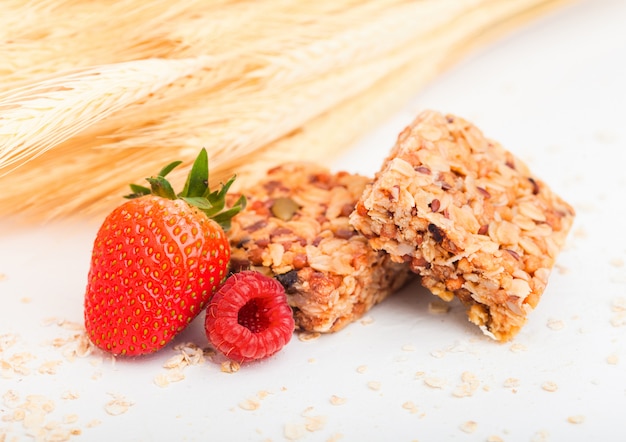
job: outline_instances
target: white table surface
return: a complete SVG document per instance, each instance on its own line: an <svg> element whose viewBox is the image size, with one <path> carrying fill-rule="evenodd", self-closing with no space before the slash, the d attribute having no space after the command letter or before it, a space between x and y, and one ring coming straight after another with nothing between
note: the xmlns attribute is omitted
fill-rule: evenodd
<svg viewBox="0 0 626 442"><path fill-rule="evenodd" d="M415 283L373 309L366 318L336 334L305 342L296 338L277 356L234 373L222 373L219 363L208 361L184 368L184 379L160 388L154 379L167 372L162 364L178 352L171 346L148 358L116 360L98 355L67 359L75 343L54 347L78 333L72 325L82 323L82 300L96 223L56 223L40 227L18 225L3 219L0 228L0 441L29 440L25 425L49 424L43 435L60 437L73 430L72 440L105 441L199 440L408 441L621 441L626 440L626 239L624 224L626 208L626 0L586 0L565 8L473 55L437 79L405 107L375 128L335 164L335 168L372 175L404 126L424 107L464 116L527 162L533 171L577 209L577 219L539 306L513 343L496 344L467 322L462 306L454 304L448 314L429 313L429 303L437 300ZM174 341L205 345L201 318ZM111 416L105 406L116 397L131 404L125 413ZM24 403L36 404L24 420L10 421ZM16 371L5 363L23 360Z"/></svg>

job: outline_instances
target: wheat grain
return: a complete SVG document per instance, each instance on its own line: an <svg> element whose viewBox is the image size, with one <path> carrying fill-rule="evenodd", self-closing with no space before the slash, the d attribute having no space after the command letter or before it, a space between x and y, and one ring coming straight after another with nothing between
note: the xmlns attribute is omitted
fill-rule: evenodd
<svg viewBox="0 0 626 442"><path fill-rule="evenodd" d="M396 0L362 1L357 0L302 2L288 0L245 2L231 0L174 2L163 0L120 0L108 2L105 10L99 2L72 0L27 2L8 0L0 3L0 41L6 41L0 61L0 176L0 187L21 190L0 195L0 209L10 213L30 213L40 218L101 211L116 204L126 182L141 180L172 159L191 160L202 146L209 148L214 182L237 171L241 184L251 183L264 168L289 159L305 158L313 160L328 158L345 148L369 126L399 106L430 79L489 36L509 30L567 0L426 0L415 2ZM181 178L186 168L174 172L173 180ZM124 76L125 69L136 70L135 75ZM19 173L7 173L19 166Z"/></svg>

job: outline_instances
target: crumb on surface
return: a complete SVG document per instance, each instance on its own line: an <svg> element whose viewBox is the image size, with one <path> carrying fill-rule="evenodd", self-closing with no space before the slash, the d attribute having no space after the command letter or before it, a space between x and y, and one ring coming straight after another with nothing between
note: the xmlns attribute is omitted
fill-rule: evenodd
<svg viewBox="0 0 626 442"><path fill-rule="evenodd" d="M472 373L467 371L462 373L461 378L462 383L458 385L453 392L453 396L461 398L462 397L469 397L473 395L477 390L480 384L480 382L477 377Z"/></svg>
<svg viewBox="0 0 626 442"><path fill-rule="evenodd" d="M336 395L332 395L330 398L330 403L333 405L342 405L346 403L347 401L348 400L344 397L341 397Z"/></svg>
<svg viewBox="0 0 626 442"><path fill-rule="evenodd" d="M419 411L417 405L412 401L407 401L402 404L402 408L409 411L411 414L415 414Z"/></svg>
<svg viewBox="0 0 626 442"><path fill-rule="evenodd" d="M434 301L429 302L428 307L428 312L435 315L446 314L450 311L450 303L439 300L436 300Z"/></svg>
<svg viewBox="0 0 626 442"><path fill-rule="evenodd" d="M377 381L369 381L367 384L368 388L375 391L379 391L380 390L382 386L381 382Z"/></svg>
<svg viewBox="0 0 626 442"><path fill-rule="evenodd" d="M466 433L474 433L478 426L477 422L470 420L465 422L460 425L460 430Z"/></svg>
<svg viewBox="0 0 626 442"><path fill-rule="evenodd" d="M435 377L428 377L424 379L424 384L431 388L438 389L442 389L445 387L446 383L444 379Z"/></svg>
<svg viewBox="0 0 626 442"><path fill-rule="evenodd" d="M298 339L303 342L313 341L316 340L320 338L321 334L320 332L313 332L301 331L297 333L297 335Z"/></svg>
<svg viewBox="0 0 626 442"><path fill-rule="evenodd" d="M116 416L126 413L134 403L126 398L122 395L114 393L108 393L113 398L105 404L105 410L109 415Z"/></svg>
<svg viewBox="0 0 626 442"><path fill-rule="evenodd" d="M551 381L547 381L543 383L542 383L541 387L544 391L551 392L555 392L558 390L558 386L555 382Z"/></svg>
<svg viewBox="0 0 626 442"><path fill-rule="evenodd" d="M565 322L562 320L553 318L549 318L546 324L546 326L550 329L555 331L559 331L565 328Z"/></svg>
<svg viewBox="0 0 626 442"><path fill-rule="evenodd" d="M584 415L570 415L572 416L568 416L567 420L569 423L576 424L580 424L584 423L585 419Z"/></svg>
<svg viewBox="0 0 626 442"><path fill-rule="evenodd" d="M239 363L235 361L230 360L222 362L220 368L222 372L227 373L234 373L239 371L241 366L240 363Z"/></svg>

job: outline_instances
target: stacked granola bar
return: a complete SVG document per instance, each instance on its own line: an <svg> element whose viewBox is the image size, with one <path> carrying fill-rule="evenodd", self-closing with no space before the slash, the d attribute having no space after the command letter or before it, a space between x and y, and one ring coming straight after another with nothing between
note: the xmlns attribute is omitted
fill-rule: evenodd
<svg viewBox="0 0 626 442"><path fill-rule="evenodd" d="M444 300L449 301L456 297L468 306L468 318L487 334L503 342L514 336L525 323L528 312L536 306L548 282L548 277L573 222L574 210L553 192L518 159L496 142L485 137L478 128L461 118L432 111L422 112L400 135L373 182L367 186L350 218L351 224L368 239L373 249L385 251L398 263L406 262L413 271L421 276L422 284Z"/></svg>

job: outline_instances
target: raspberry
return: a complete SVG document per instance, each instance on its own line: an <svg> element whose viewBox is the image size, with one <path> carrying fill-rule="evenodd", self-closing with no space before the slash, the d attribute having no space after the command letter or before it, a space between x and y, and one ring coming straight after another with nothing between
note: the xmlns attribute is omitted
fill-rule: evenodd
<svg viewBox="0 0 626 442"><path fill-rule="evenodd" d="M294 328L293 312L288 304L283 286L277 281L258 272L247 270L232 275L213 296L207 308L205 323L205 331L209 340L215 348L231 359L241 362L246 362L269 357L284 347L290 341Z"/></svg>

